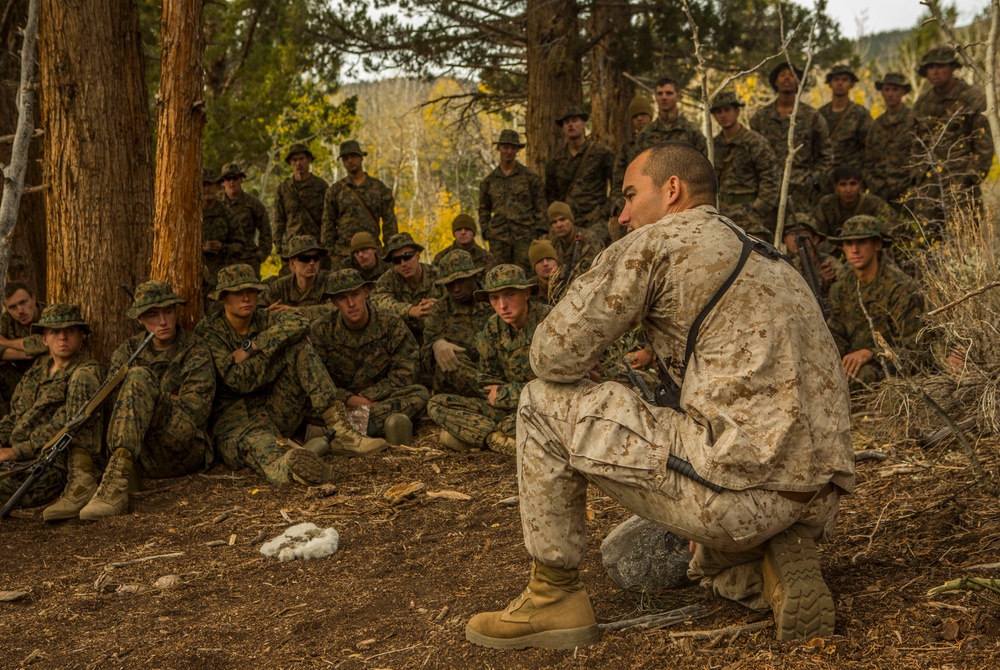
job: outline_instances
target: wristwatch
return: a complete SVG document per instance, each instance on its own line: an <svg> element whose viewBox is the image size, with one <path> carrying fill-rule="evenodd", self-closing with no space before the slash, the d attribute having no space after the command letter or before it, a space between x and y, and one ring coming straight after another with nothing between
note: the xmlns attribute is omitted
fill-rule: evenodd
<svg viewBox="0 0 1000 670"><path fill-rule="evenodd" d="M241 348L248 353L253 353L253 341L248 338L243 343Z"/></svg>

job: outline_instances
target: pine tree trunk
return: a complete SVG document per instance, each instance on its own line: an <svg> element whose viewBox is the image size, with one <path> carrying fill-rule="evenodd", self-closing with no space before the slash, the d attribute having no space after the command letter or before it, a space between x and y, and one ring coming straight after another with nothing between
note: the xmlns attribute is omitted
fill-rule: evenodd
<svg viewBox="0 0 1000 670"><path fill-rule="evenodd" d="M138 12L135 0L42 0L40 27L40 71L42 126L44 130L45 180L52 185L46 192L48 247L48 300L78 303L92 326L91 352L105 361L121 340L135 332L136 325L123 317L131 301L119 287L123 284L134 286L148 277L153 173L150 128Z"/></svg>
<svg viewBox="0 0 1000 670"><path fill-rule="evenodd" d="M606 2L597 1L593 3L589 32L593 39L598 39L590 51L591 137L617 151L631 133L630 121L628 117L628 107L635 93L635 85L625 78L617 54L624 52L618 48L619 36L629 29L630 14L619 5L613 6Z"/></svg>
<svg viewBox="0 0 1000 670"><path fill-rule="evenodd" d="M202 142L205 119L205 106L203 96L203 68L204 44L201 0L164 0L161 24L161 75L158 94L155 196L152 276L170 283L177 294L189 301L182 315L182 324L190 328L202 313L202 258L201 193Z"/></svg>
<svg viewBox="0 0 1000 670"><path fill-rule="evenodd" d="M580 42L577 17L578 8L575 0L527 0L527 45L528 101L526 118L527 154L526 159L528 166L540 174L544 174L544 165L561 141L559 129L554 122L567 105L582 105L582 72L579 54Z"/></svg>

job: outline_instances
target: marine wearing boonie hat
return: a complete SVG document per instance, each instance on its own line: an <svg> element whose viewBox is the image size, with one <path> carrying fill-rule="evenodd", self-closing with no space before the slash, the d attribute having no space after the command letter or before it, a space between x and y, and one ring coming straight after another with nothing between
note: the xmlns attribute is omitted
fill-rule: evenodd
<svg viewBox="0 0 1000 670"><path fill-rule="evenodd" d="M506 144L522 148L526 146L521 140L519 133L515 130L510 129L506 129L501 131L499 138L494 144L495 145Z"/></svg>
<svg viewBox="0 0 1000 670"><path fill-rule="evenodd" d="M777 90L777 86L776 84L778 75L785 69L789 69L793 72L800 83L802 85L804 74L803 70L787 61L782 61L772 69L769 74L768 79L772 89Z"/></svg>
<svg viewBox="0 0 1000 670"><path fill-rule="evenodd" d="M238 163L232 162L233 163L228 163L223 166L221 172L220 180L225 180L230 177L246 178L246 174L242 171L241 167Z"/></svg>
<svg viewBox="0 0 1000 670"><path fill-rule="evenodd" d="M332 272L328 277L323 293L324 296L335 296L338 294L352 291L357 288L364 286L374 286L375 282L369 281L364 279L357 270L350 268Z"/></svg>
<svg viewBox="0 0 1000 670"><path fill-rule="evenodd" d="M887 246L893 242L894 238L884 230L884 223L875 217L868 215L858 215L847 219L836 236L830 236L829 240L838 245L844 241L874 238L882 240Z"/></svg>
<svg viewBox="0 0 1000 670"><path fill-rule="evenodd" d="M134 292L133 303L126 313L129 318L138 318L151 309L168 307L174 305L187 305L186 301L176 295L168 283L158 280L149 280L139 285Z"/></svg>
<svg viewBox="0 0 1000 670"><path fill-rule="evenodd" d="M286 163L290 163L293 156L300 153L306 155L311 160L315 160L315 157L306 145L301 143L294 143L289 149L286 155L285 160Z"/></svg>
<svg viewBox="0 0 1000 670"><path fill-rule="evenodd" d="M437 285L443 286L455 281L466 278L475 276L483 271L483 267L477 267L471 255L466 251L460 249L456 249L449 252L439 263L439 269L441 276L433 282Z"/></svg>
<svg viewBox="0 0 1000 670"><path fill-rule="evenodd" d="M358 141L354 140L349 140L344 142L340 145L339 156L337 157L341 159L346 156L353 155L358 155L363 157L368 155L367 152L363 151Z"/></svg>
<svg viewBox="0 0 1000 670"><path fill-rule="evenodd" d="M65 303L54 303L45 307L38 321L30 325L32 333L42 333L46 329L61 330L73 327L79 327L87 334L91 333L90 325L83 319L78 305Z"/></svg>
<svg viewBox="0 0 1000 670"><path fill-rule="evenodd" d="M329 255L327 249L319 244L313 235L297 235L289 239L286 252L281 257L285 260L291 259L310 251L314 251L323 256Z"/></svg>
<svg viewBox="0 0 1000 670"><path fill-rule="evenodd" d="M589 120L589 115L579 106L570 105L564 108L562 113L555 121L556 124L561 127L566 120L570 118L577 117L581 118L585 122Z"/></svg>
<svg viewBox="0 0 1000 670"><path fill-rule="evenodd" d="M538 292L538 284L533 280L527 280L524 269L519 266L511 264L500 264L489 270L485 277L482 289L475 291L474 296L477 300L488 301L490 293L506 289L529 289L533 294Z"/></svg>
<svg viewBox="0 0 1000 670"><path fill-rule="evenodd" d="M218 282L215 290L210 293L208 297L218 301L224 292L236 292L250 288L260 291L266 290L267 286L259 281L256 274L251 266L247 264L237 264L223 267L218 274Z"/></svg>
<svg viewBox="0 0 1000 670"><path fill-rule="evenodd" d="M714 111L719 108L729 106L733 106L741 109L745 104L739 101L734 92L730 91L723 91L713 98L710 104L710 111Z"/></svg>
<svg viewBox="0 0 1000 670"><path fill-rule="evenodd" d="M908 93L912 91L912 86L906 79L902 73L887 73L881 80L877 80L875 83L876 90L881 91L886 84L900 86Z"/></svg>
<svg viewBox="0 0 1000 670"><path fill-rule="evenodd" d="M424 247L415 242L409 233L403 232L394 235L389 239L383 251L383 256L384 260L389 261L392 253L406 247L412 247L418 252L422 252Z"/></svg>
<svg viewBox="0 0 1000 670"><path fill-rule="evenodd" d="M918 71L919 75L923 76L927 76L927 69L929 65L937 64L941 65L948 64L953 64L958 68L963 67L954 49L948 46L938 46L931 49L922 56Z"/></svg>
<svg viewBox="0 0 1000 670"><path fill-rule="evenodd" d="M825 78L825 83L830 84L833 77L840 75L846 75L850 77L855 84L859 82L859 79L850 67L845 65L839 65L833 67L827 74Z"/></svg>

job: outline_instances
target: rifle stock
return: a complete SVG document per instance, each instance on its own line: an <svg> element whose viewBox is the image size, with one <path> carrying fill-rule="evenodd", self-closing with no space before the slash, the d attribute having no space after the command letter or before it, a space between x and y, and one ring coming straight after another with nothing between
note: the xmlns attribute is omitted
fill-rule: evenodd
<svg viewBox="0 0 1000 670"><path fill-rule="evenodd" d="M828 299L823 289L822 282L819 277L813 254L813 248L812 242L804 233L797 233L796 238L797 253L802 267L802 272L810 289L816 298L822 311L824 319L829 318L831 310Z"/></svg>

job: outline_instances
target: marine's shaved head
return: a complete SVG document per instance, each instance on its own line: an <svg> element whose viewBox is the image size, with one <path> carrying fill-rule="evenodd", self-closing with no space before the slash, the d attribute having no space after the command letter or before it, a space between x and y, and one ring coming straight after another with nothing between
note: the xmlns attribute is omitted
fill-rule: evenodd
<svg viewBox="0 0 1000 670"><path fill-rule="evenodd" d="M713 166L702 153L686 142L670 141L653 145L639 154L648 157L641 173L650 177L655 187L660 188L671 176L675 176L686 184L689 195L695 205L704 204L715 205L718 187L717 179Z"/></svg>

